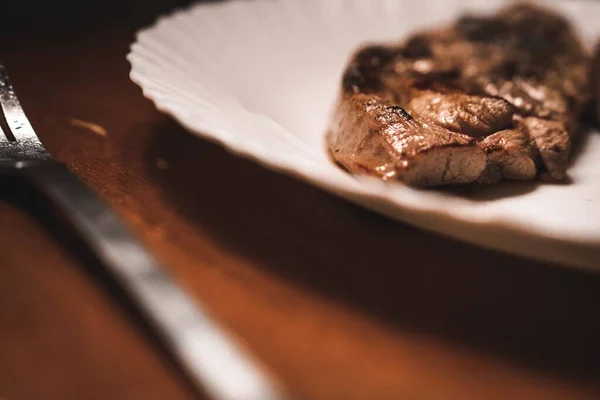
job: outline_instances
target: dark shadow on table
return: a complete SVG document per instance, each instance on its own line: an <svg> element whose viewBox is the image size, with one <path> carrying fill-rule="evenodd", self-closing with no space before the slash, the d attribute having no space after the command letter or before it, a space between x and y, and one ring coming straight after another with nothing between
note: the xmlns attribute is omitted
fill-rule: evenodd
<svg viewBox="0 0 600 400"><path fill-rule="evenodd" d="M179 366L178 361L172 358L164 343L152 327L151 322L143 318L143 313L130 297L124 288L119 285L86 244L79 233L73 229L58 209L54 208L49 200L31 184L22 178L12 175L0 175L0 199L11 203L31 216L53 237L57 244L64 249L80 263L83 273L103 292L110 297L113 307L119 310L122 314L147 344L159 350L159 359L169 372L173 371L174 375L180 377L180 383L197 396L198 400L210 398L192 380L188 379L184 370ZM39 266L44 269L44 264Z"/></svg>
<svg viewBox="0 0 600 400"><path fill-rule="evenodd" d="M522 365L582 381L597 381L600 374L600 320L597 316L600 302L600 275L526 261L442 238L381 217L300 182L268 171L248 161L236 158L215 145L189 135L170 120L157 127L148 152L148 173L161 184L165 198L185 218L192 221L198 229L214 237L217 242L274 274L353 307L394 327L433 334L441 341L469 347L515 361ZM169 169L157 170L154 163L158 157L168 161Z"/></svg>

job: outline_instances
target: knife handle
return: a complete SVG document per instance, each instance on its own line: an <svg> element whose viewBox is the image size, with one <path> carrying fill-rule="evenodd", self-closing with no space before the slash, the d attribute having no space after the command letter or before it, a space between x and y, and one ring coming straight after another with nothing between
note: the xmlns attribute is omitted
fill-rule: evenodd
<svg viewBox="0 0 600 400"><path fill-rule="evenodd" d="M166 349L201 392L210 394L214 400L285 400L289 399L271 377L266 374L218 325L203 309L201 303L195 301L179 287L169 275L138 242L116 215L103 201L74 174L63 165L54 161L47 161L40 164L29 166L20 170L51 202L78 234L118 285L128 296L145 321L152 327Z"/></svg>

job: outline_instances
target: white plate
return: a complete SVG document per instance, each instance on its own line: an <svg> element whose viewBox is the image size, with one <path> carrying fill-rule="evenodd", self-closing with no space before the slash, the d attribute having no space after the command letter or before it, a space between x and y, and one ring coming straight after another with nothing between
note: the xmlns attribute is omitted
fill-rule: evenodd
<svg viewBox="0 0 600 400"><path fill-rule="evenodd" d="M553 185L530 183L506 183L492 187L480 187L469 193L414 189L398 184L384 184L374 179L353 177L333 165L325 152L323 136L329 114L337 96L342 72L350 54L359 45L369 41L398 40L414 31L449 21L466 10L492 11L504 1L394 0L268 0L201 4L160 19L155 25L140 32L128 58L132 66L131 77L159 109L171 115L191 132L219 143L237 155L249 158L267 167L293 176L393 218L442 234L487 247L574 266L600 269L600 136L595 132L587 137L585 145L570 170L571 184ZM600 4L584 0L553 3L575 21L577 28L590 45L600 32Z"/></svg>

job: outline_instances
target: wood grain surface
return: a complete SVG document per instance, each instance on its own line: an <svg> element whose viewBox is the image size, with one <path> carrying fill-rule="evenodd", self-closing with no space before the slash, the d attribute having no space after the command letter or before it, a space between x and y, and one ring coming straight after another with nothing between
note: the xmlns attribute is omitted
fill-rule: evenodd
<svg viewBox="0 0 600 400"><path fill-rule="evenodd" d="M124 58L139 22L125 22L73 33L39 29L0 37L0 56L9 69L26 110L46 146L107 200L183 285L208 306L217 319L281 377L300 398L315 400L510 399L600 399L600 276L496 253L452 241L385 219L318 190L235 157L216 146L188 134L171 119L157 112L128 77L129 67ZM133 399L191 399L196 397L178 371L76 247L51 225L32 216L39 205L28 194L14 197L18 184L4 180L1 187L0 218L0 398L8 400Z"/></svg>

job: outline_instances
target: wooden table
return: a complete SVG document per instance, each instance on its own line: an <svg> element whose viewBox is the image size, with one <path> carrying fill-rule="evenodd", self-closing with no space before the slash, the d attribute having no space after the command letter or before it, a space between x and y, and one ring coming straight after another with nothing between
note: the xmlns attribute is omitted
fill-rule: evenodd
<svg viewBox="0 0 600 400"><path fill-rule="evenodd" d="M214 315L303 398L316 400L391 399L600 399L600 276L511 257L462 244L384 219L306 185L237 158L214 145L188 134L169 118L157 112L128 77L129 66L124 57L139 22L127 22L74 34L54 33L51 29L4 35L0 41L0 54L9 68L27 112L49 150L82 177L109 202L186 288L209 306ZM55 230L31 217L32 201L24 209L9 201L12 185L5 183L0 211L0 398L8 400L133 399L194 399L191 389L101 278Z"/></svg>

